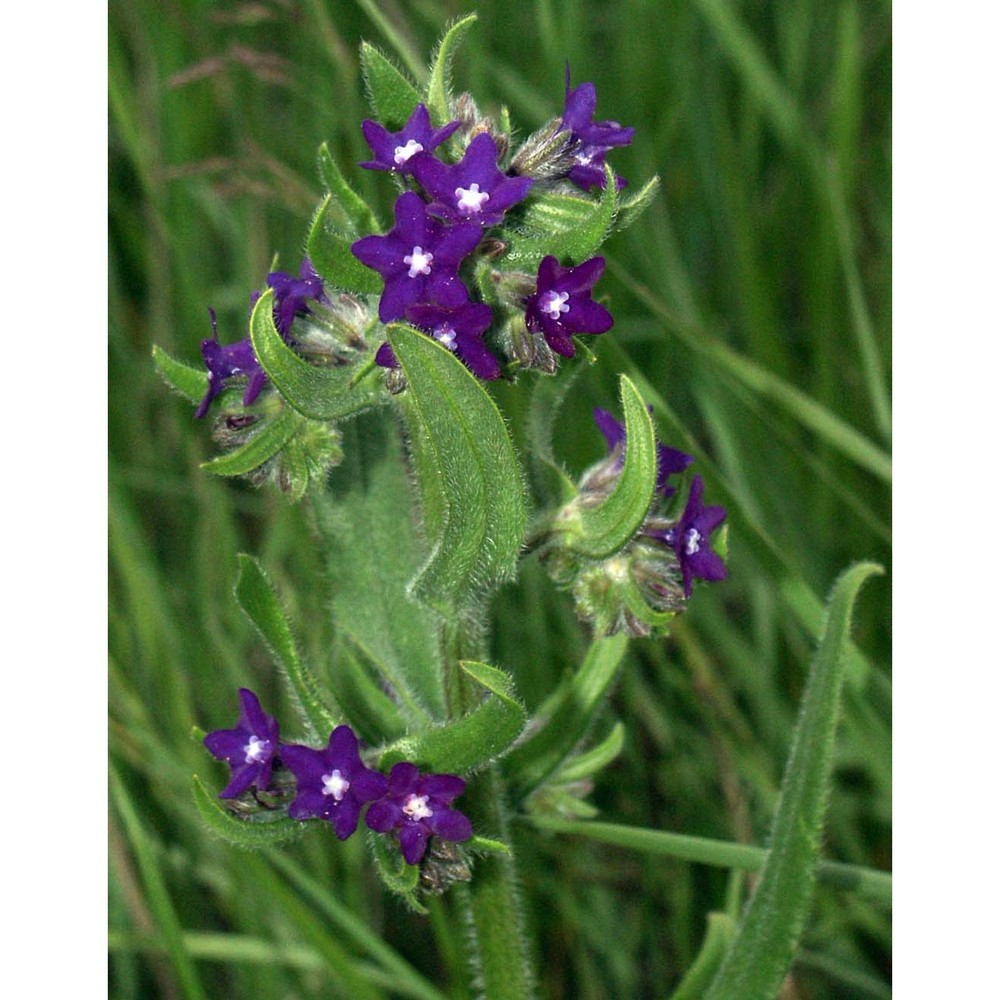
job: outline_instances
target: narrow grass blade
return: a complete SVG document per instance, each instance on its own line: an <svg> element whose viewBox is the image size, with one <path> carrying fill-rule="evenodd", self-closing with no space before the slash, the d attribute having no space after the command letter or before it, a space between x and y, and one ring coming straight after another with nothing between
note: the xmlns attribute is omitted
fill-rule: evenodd
<svg viewBox="0 0 1000 1000"><path fill-rule="evenodd" d="M790 965L809 910L832 774L834 745L846 664L846 650L854 601L865 580L883 570L872 563L859 563L848 569L836 583L828 603L827 623L808 678L776 812L767 863L725 960L705 1000L769 1000L775 996Z"/></svg>
<svg viewBox="0 0 1000 1000"><path fill-rule="evenodd" d="M185 946L180 922L154 851L144 830L138 814L125 787L113 766L109 770L111 798L123 824L145 887L148 906L166 946L184 996L188 1000L207 1000L207 996L193 961Z"/></svg>

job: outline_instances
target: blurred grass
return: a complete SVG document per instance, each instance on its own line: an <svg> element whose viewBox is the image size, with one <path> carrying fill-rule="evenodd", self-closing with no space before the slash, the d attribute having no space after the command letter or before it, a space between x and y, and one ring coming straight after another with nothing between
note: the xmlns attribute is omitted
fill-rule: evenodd
<svg viewBox="0 0 1000 1000"><path fill-rule="evenodd" d="M187 403L167 393L149 363L152 344L194 361L214 305L224 340L243 336L248 298L274 258L294 268L319 191L313 158L323 140L363 193L388 208L391 187L352 165L366 156L358 123L366 114L356 60L361 37L388 48L376 19L385 18L406 40L407 58L426 58L448 19L475 8L481 17L457 57L455 79L485 106L507 103L521 136L561 109L564 65L598 87L598 116L637 126L634 146L613 153L614 167L637 184L659 171L664 190L647 214L605 248L611 264L601 286L616 316L615 331L593 345L599 361L574 383L556 428L555 452L576 471L603 452L589 410L614 404L618 370L651 387L661 437L696 449L710 500L730 507L730 580L700 592L671 640L637 642L611 710L628 724L625 753L598 781L592 797L605 821L760 845L768 827L814 634L806 609L850 560L889 562L890 496L886 478L890 305L890 18L887 5L848 0L541 1L534 4L293 0L213 3L112 0L109 31L111 743L115 780L111 826L112 997L396 996L393 961L405 961L448 996L463 996L461 942L449 933L447 897L426 921L411 917L378 890L359 841L337 844L320 828L281 854L296 867L234 852L203 832L189 798L190 773L220 777L189 731L232 724L237 686L249 686L289 720L275 671L232 599L237 550L257 554L281 591L310 664L327 670L331 637L320 568L304 513L269 493L210 478L197 468L213 449ZM745 876L518 827L517 843L545 996L560 997L662 996L697 955L709 911L733 908ZM857 611L858 665L847 693L825 856L854 864L890 868L889 584L872 582ZM787 995L808 998L888 996L890 925L884 906L822 887ZM495 659L513 672L529 705L538 702L585 645L571 608L530 559L520 584L497 599ZM298 869L399 953L379 958L333 924L290 872ZM529 380L495 393L519 429L526 415Z"/></svg>

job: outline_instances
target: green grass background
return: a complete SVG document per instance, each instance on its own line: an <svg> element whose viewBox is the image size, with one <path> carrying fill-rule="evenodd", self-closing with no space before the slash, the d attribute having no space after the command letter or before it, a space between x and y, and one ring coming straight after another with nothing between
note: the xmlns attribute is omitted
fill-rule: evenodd
<svg viewBox="0 0 1000 1000"><path fill-rule="evenodd" d="M669 641L636 641L607 715L626 721L627 749L597 781L591 798L608 821L763 845L824 597L840 568L861 557L890 564L887 391L890 365L890 8L873 0L734 0L354 3L343 0L270 0L214 3L113 0L110 6L109 353L110 377L110 969L112 997L393 997L430 980L448 996L465 996L463 947L445 896L425 919L411 916L378 888L359 838L340 845L322 827L277 853L242 854L208 836L190 801L190 776L222 777L190 731L232 725L239 685L253 687L278 716L290 718L272 664L232 599L238 550L257 554L277 582L312 665L328 670L331 639L321 568L302 512L271 493L208 477L197 465L213 453L207 430L153 372L152 344L194 362L214 305L224 342L244 336L248 297L278 256L285 270L297 267L310 213L320 198L314 150L326 140L356 186L387 210L392 186L353 165L367 156L358 122L367 115L356 52L365 37L398 61L425 60L450 17L475 9L481 17L457 56L454 81L487 108L505 102L522 137L562 109L564 61L598 88L598 115L637 127L634 145L611 155L615 168L637 186L656 171L664 189L640 222L605 246L610 267L600 286L617 318L613 332L592 342L598 361L577 380L556 427L557 452L577 472L604 451L589 415L593 405L614 406L616 372L629 372L654 404L660 438L697 453L709 500L730 508L730 580L700 590ZM664 997L695 958L709 912L736 906L743 880L726 872L568 837L543 836L522 824L515 827L530 931L546 997ZM859 658L848 685L824 856L887 870L890 866L890 575L868 584L855 616ZM890 916L885 906L821 886L786 993L803 999L889 996ZM495 601L495 661L511 671L530 707L579 659L586 642L567 601L529 559L519 585ZM524 383L495 393L519 429L528 395ZM399 955L423 974L412 981L392 965ZM380 20L406 43L394 51Z"/></svg>

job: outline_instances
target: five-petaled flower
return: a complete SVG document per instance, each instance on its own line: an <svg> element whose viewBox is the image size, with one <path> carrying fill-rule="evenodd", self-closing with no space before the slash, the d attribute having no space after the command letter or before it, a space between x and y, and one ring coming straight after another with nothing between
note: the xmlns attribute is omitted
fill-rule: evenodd
<svg viewBox="0 0 1000 1000"><path fill-rule="evenodd" d="M395 226L388 234L367 236L355 242L350 249L357 259L380 274L385 283L379 304L379 319L385 323L403 318L408 307L417 304L438 304L452 309L468 302L468 292L457 273L460 262L474 250L481 237L481 227L473 222L446 227L430 217L420 196L414 192L404 192L397 200L395 206Z"/></svg>
<svg viewBox="0 0 1000 1000"><path fill-rule="evenodd" d="M540 263L535 292L526 299L525 319L529 331L543 334L550 348L565 357L573 357L575 352L572 336L578 334L600 334L610 329L614 322L610 312L591 298L591 291L603 272L605 264L604 257L595 257L575 267L562 267L553 256L546 256Z"/></svg>
<svg viewBox="0 0 1000 1000"><path fill-rule="evenodd" d="M243 398L244 405L249 406L254 402L266 383L267 378L254 353L249 337L229 345L220 345L218 338L216 315L213 309L209 308L214 336L201 342L201 352L209 375L208 388L195 413L196 419L204 417L212 401L222 392L226 382L231 377L244 376L248 379Z"/></svg>
<svg viewBox="0 0 1000 1000"><path fill-rule="evenodd" d="M498 378L500 374L499 362L483 343L483 334L492 322L492 309L483 303L467 303L455 309L432 305L415 305L407 309L406 318L413 325L427 332L436 340L459 357L466 366L480 379L489 380ZM376 363L383 367L396 368L398 363L390 345L384 342L376 353Z"/></svg>
<svg viewBox="0 0 1000 1000"><path fill-rule="evenodd" d="M657 442L657 474L656 493L667 499L677 491L667 483L668 476L681 473L693 462L693 456ZM606 441L609 453L613 453L619 448L618 467L623 463L626 438L625 425L614 418L610 412L601 408L595 408L593 412L594 420Z"/></svg>
<svg viewBox="0 0 1000 1000"><path fill-rule="evenodd" d="M468 146L461 161L448 166L430 155L420 155L413 160L412 170L415 178L433 198L428 210L453 222L473 221L488 226L501 222L507 210L526 196L534 181L529 177L509 177L501 172L497 165L498 153L494 137L484 132L476 136Z"/></svg>
<svg viewBox="0 0 1000 1000"><path fill-rule="evenodd" d="M460 122L454 121L437 130L432 128L428 111L425 105L419 103L402 129L392 133L379 123L366 119L362 123L363 134L374 155L374 159L359 164L366 169L391 171L401 174L412 173L413 165L410 161L417 154L423 152L429 153L448 139L459 126Z"/></svg>
<svg viewBox="0 0 1000 1000"><path fill-rule="evenodd" d="M239 689L241 708L238 723L233 729L217 730L205 735L204 744L214 757L227 761L231 769L231 781L220 794L221 799L235 798L254 785L259 792L267 789L271 779L272 765L279 750L277 721L263 711L256 695L248 689Z"/></svg>
<svg viewBox="0 0 1000 1000"><path fill-rule="evenodd" d="M701 502L704 486L701 476L695 474L685 508L678 522L665 530L648 532L649 537L656 538L672 548L678 558L683 578L685 598L690 598L694 578L710 581L718 581L726 578L727 570L722 558L711 549L710 535L726 518L726 509L721 506L703 506Z"/></svg>
<svg viewBox="0 0 1000 1000"><path fill-rule="evenodd" d="M274 290L273 307L273 316L276 328L285 340L289 340L292 324L296 315L303 316L309 314L308 301L325 301L323 282L307 256L301 263L298 278L284 272L270 272L267 277L267 284Z"/></svg>
<svg viewBox="0 0 1000 1000"><path fill-rule="evenodd" d="M572 90L570 86L570 72L568 64L566 70L566 92L564 112L562 116L563 130L570 130L579 147L575 154L575 162L568 174L569 179L585 190L605 186L606 178L604 167L605 156L612 148L631 144L635 128L622 126L616 121L593 122L593 117L596 107L596 89L593 83L584 83ZM616 186L622 188L626 182L621 178L616 178Z"/></svg>
<svg viewBox="0 0 1000 1000"><path fill-rule="evenodd" d="M365 820L369 828L383 834L396 829L404 860L410 864L416 864L423 858L430 836L435 835L445 840L459 842L467 840L472 836L472 825L463 813L451 808L451 803L465 790L465 781L458 776L446 774L422 774L416 766L409 762L401 762L394 765L389 774L389 785L387 793L369 807Z"/></svg>
<svg viewBox="0 0 1000 1000"><path fill-rule="evenodd" d="M297 745L283 745L280 759L296 777L297 795L289 807L289 816L301 820L315 817L328 820L340 840L346 839L356 830L363 804L380 798L388 790L388 779L383 775L366 767L361 761L357 737L347 725L340 725L331 732L327 748L319 750Z"/></svg>

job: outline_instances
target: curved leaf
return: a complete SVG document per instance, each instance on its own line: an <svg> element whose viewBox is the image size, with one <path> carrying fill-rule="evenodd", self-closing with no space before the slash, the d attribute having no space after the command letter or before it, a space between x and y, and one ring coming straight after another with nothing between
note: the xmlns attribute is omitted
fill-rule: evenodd
<svg viewBox="0 0 1000 1000"><path fill-rule="evenodd" d="M830 789L840 701L846 669L851 613L855 599L865 580L883 570L873 563L859 563L846 570L835 584L828 604L827 619L820 645L812 661L779 798L767 860L758 885L740 923L735 937L705 1000L769 1000L776 995L787 972L810 907L814 877L821 844L825 811Z"/></svg>
<svg viewBox="0 0 1000 1000"><path fill-rule="evenodd" d="M237 556L239 571L235 591L239 604L258 630L281 669L294 695L316 736L324 740L339 721L326 705L318 682L310 670L301 660L292 631L274 588L264 571L252 556L240 552Z"/></svg>
<svg viewBox="0 0 1000 1000"><path fill-rule="evenodd" d="M218 475L229 476L244 475L258 468L279 453L291 439L302 427L305 419L288 406L284 406L280 413L272 420L268 422L245 443L232 451L202 463L201 468Z"/></svg>
<svg viewBox="0 0 1000 1000"><path fill-rule="evenodd" d="M593 641L580 668L564 683L547 705L547 719L511 753L504 763L504 768L518 794L526 795L543 783L571 753L585 734L595 714L616 677L629 641L623 632Z"/></svg>
<svg viewBox="0 0 1000 1000"><path fill-rule="evenodd" d="M380 228L379 223L373 211L364 199L353 189L344 176L325 142L320 145L317 158L320 176L332 198L336 200L346 219L350 221L356 235L362 236L377 232Z"/></svg>
<svg viewBox="0 0 1000 1000"><path fill-rule="evenodd" d="M523 232L511 234L509 250L499 263L502 266L534 271L543 257L550 254L556 256L562 263L579 264L592 257L610 233L617 211L617 191L614 173L606 163L606 185L598 199L556 194L545 194L532 198L526 210Z"/></svg>
<svg viewBox="0 0 1000 1000"><path fill-rule="evenodd" d="M502 670L480 663L464 661L459 665L464 673L486 689L488 695L475 709L452 723L409 736L383 749L379 765L384 769L401 760L412 761L425 769L437 772L462 774L482 767L507 750L523 730L526 719L524 708L515 698L511 680Z"/></svg>
<svg viewBox="0 0 1000 1000"><path fill-rule="evenodd" d="M428 83L426 104L433 124L438 127L444 126L450 119L450 72L452 58L464 35L478 19L476 14L472 13L452 24L445 33L432 58L430 79Z"/></svg>
<svg viewBox="0 0 1000 1000"><path fill-rule="evenodd" d="M397 131L404 126L421 98L414 86L382 53L366 41L362 41L359 57L369 99L374 115L384 127L391 131Z"/></svg>
<svg viewBox="0 0 1000 1000"><path fill-rule="evenodd" d="M197 368L177 360L154 344L152 354L155 366L160 374L169 385L193 403L199 403L206 393L208 388L208 374L204 367Z"/></svg>
<svg viewBox="0 0 1000 1000"><path fill-rule="evenodd" d="M571 783L591 777L609 764L621 753L625 745L625 725L617 720L606 737L589 749L571 758L558 768L553 777L553 783Z"/></svg>
<svg viewBox="0 0 1000 1000"><path fill-rule="evenodd" d="M418 474L424 494L443 493L444 517L431 556L412 584L414 595L445 614L470 605L478 596L514 575L527 520L523 481L508 431L494 402L475 377L451 352L430 338L403 324L390 324L386 332L407 381L412 438L418 439Z"/></svg>
<svg viewBox="0 0 1000 1000"><path fill-rule="evenodd" d="M272 306L273 290L267 290L255 304L250 323L251 340L255 354L277 390L292 408L308 418L323 421L337 420L385 403L389 399L375 370L352 385L359 372L356 366L329 368L319 367L304 360L283 341L274 324Z"/></svg>
<svg viewBox="0 0 1000 1000"><path fill-rule="evenodd" d="M286 843L300 836L305 830L307 824L290 819L283 811L264 821L253 819L239 819L223 807L219 802L205 787L196 774L192 780L192 791L197 811L211 831L225 841L237 847L249 850Z"/></svg>
<svg viewBox="0 0 1000 1000"><path fill-rule="evenodd" d="M554 530L566 530L565 546L591 558L605 558L619 551L632 539L646 517L655 491L657 472L657 450L652 422L643 400L627 376L620 375L620 384L626 431L626 446L622 471L615 488L604 500L594 506L576 507L572 521L562 526L557 522Z"/></svg>
<svg viewBox="0 0 1000 1000"><path fill-rule="evenodd" d="M707 916L708 925L702 946L696 958L671 996L671 1000L700 1000L718 969L733 935L735 926L733 919L728 914L721 912L711 912Z"/></svg>
<svg viewBox="0 0 1000 1000"><path fill-rule="evenodd" d="M316 271L329 285L362 295L381 294L384 282L378 273L364 265L350 252L354 238L338 231L336 215L340 205L329 194L318 208L307 238L307 253Z"/></svg>

